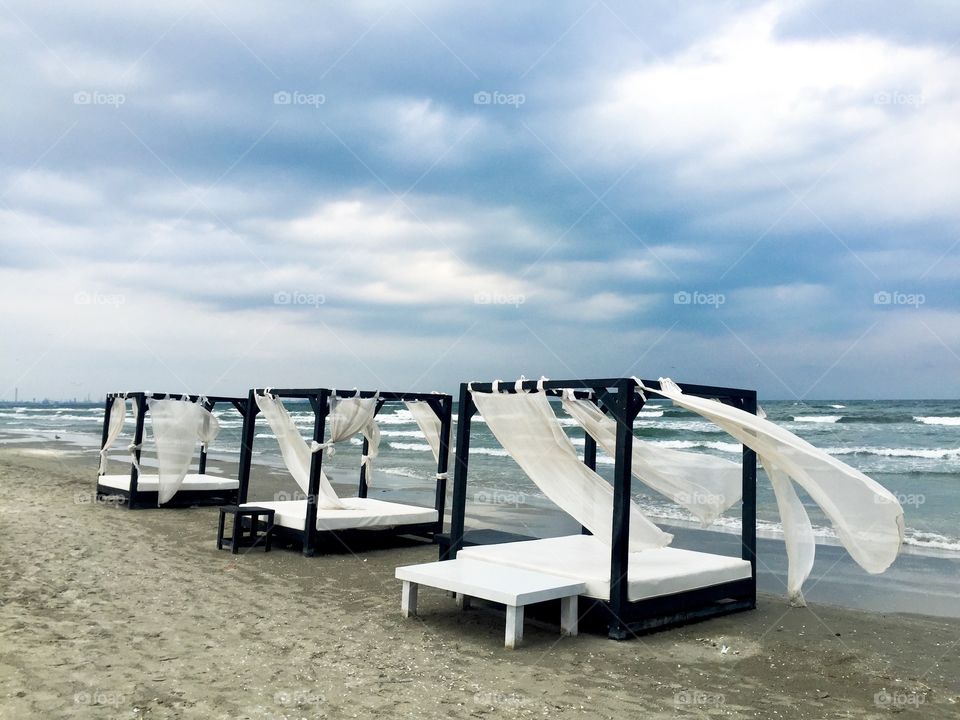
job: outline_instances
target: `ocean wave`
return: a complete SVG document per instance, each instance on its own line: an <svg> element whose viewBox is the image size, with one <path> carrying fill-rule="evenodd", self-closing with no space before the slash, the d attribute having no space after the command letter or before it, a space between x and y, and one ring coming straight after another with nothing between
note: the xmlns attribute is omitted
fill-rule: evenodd
<svg viewBox="0 0 960 720"><path fill-rule="evenodd" d="M821 423L836 423L842 419L842 416L815 415L811 416L793 416L793 421L796 422Z"/></svg>
<svg viewBox="0 0 960 720"><path fill-rule="evenodd" d="M432 452L430 445L425 443L408 443L390 442L389 444L391 448L399 450L420 451Z"/></svg>
<svg viewBox="0 0 960 720"><path fill-rule="evenodd" d="M487 455L498 457L509 457L507 451L501 448L492 448L470 447L470 455L476 454Z"/></svg>
<svg viewBox="0 0 960 720"><path fill-rule="evenodd" d="M874 447L858 447L838 448L825 448L824 451L832 455L870 455L888 457L897 457L935 459L960 458L960 448L896 448Z"/></svg>
<svg viewBox="0 0 960 720"><path fill-rule="evenodd" d="M923 531L907 527L904 536L904 545L921 549L960 552L960 539L933 532ZM681 521L699 525L694 517L680 507L640 502L641 509L652 519L663 521ZM781 522L757 519L757 530L760 537L781 539L785 536ZM721 516L708 529L725 533L740 534L742 526L741 518ZM821 525L812 525L813 533L818 542L833 545L841 545L839 538L833 528Z"/></svg>
<svg viewBox="0 0 960 720"><path fill-rule="evenodd" d="M404 467L377 467L375 472L385 474L421 480L426 480L427 478L424 474L413 469Z"/></svg>
<svg viewBox="0 0 960 720"><path fill-rule="evenodd" d="M960 540L932 532L915 530L911 528L905 528L904 544L924 548L953 551L960 551Z"/></svg>
<svg viewBox="0 0 960 720"><path fill-rule="evenodd" d="M880 413L878 414L864 414L844 415L839 422L842 424L878 424L882 425L911 423L914 419L910 415L887 413Z"/></svg>
<svg viewBox="0 0 960 720"><path fill-rule="evenodd" d="M48 419L53 420L61 421L59 420L85 422L94 422L99 424L103 421L102 416L94 416L66 415L58 414ZM34 417L33 420L42 420L48 418Z"/></svg>
<svg viewBox="0 0 960 720"><path fill-rule="evenodd" d="M728 453L740 453L742 449L741 445L737 443L702 441L680 441L676 440L664 441L655 441L643 440L646 442L665 448L681 450L706 449L710 449ZM597 465L614 465L614 458L598 450Z"/></svg>
<svg viewBox="0 0 960 720"><path fill-rule="evenodd" d="M378 414L376 418L377 423L383 425L415 424L413 417L409 410L403 409L397 409L392 413L381 415Z"/></svg>
<svg viewBox="0 0 960 720"><path fill-rule="evenodd" d="M739 453L743 450L741 444L733 442L686 440L662 440L658 441L647 441L659 446L672 449L688 449L703 448L732 453Z"/></svg>
<svg viewBox="0 0 960 720"><path fill-rule="evenodd" d="M638 413L638 417L651 417L656 418L663 417L665 411L661 410L642 410Z"/></svg>
<svg viewBox="0 0 960 720"><path fill-rule="evenodd" d="M960 417L950 416L939 417L937 416L914 416L913 421L928 425L951 426L960 426Z"/></svg>
<svg viewBox="0 0 960 720"><path fill-rule="evenodd" d="M723 433L721 429L710 421L702 420L672 420L664 421L640 420L634 422L634 428L640 428L671 432L686 431L700 433Z"/></svg>
<svg viewBox="0 0 960 720"><path fill-rule="evenodd" d="M830 407L834 409L845 409L846 407L845 405L841 404L831 404Z"/></svg>
<svg viewBox="0 0 960 720"><path fill-rule="evenodd" d="M74 415L50 414L47 410L42 414L28 414L25 412L15 411L17 412L0 412L0 417L11 418L20 420L49 421L72 420L86 422L94 421L98 422L102 422L102 411L97 415Z"/></svg>
<svg viewBox="0 0 960 720"><path fill-rule="evenodd" d="M424 437L423 433L418 430L381 430L380 434L383 437L397 437L416 438L423 439Z"/></svg>

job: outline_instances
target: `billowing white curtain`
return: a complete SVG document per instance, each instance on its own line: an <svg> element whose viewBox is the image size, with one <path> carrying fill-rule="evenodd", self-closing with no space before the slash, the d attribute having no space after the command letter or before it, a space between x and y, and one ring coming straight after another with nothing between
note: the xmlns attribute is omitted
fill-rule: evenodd
<svg viewBox="0 0 960 720"><path fill-rule="evenodd" d="M220 429L220 425L219 421L212 412L207 412L204 416L198 436L204 451L208 450L210 444L215 440L219 433Z"/></svg>
<svg viewBox="0 0 960 720"><path fill-rule="evenodd" d="M740 499L742 491L742 470L740 465L731 461L702 453L685 452L669 448L664 448L633 438L632 471L637 479L685 508L700 520L703 526L709 525ZM565 391L562 400L563 407L594 439L612 457L616 449L616 421L604 414L596 404L587 400L577 400L570 391Z"/></svg>
<svg viewBox="0 0 960 720"><path fill-rule="evenodd" d="M180 487L189 469L197 444L204 438L204 442L213 441L219 430L219 424L215 417L199 404L185 400L163 399L150 399L149 406L152 433L156 447L158 467L158 504L162 505L172 499Z"/></svg>
<svg viewBox="0 0 960 720"><path fill-rule="evenodd" d="M372 483L373 473L372 461L378 456L380 440L380 430L375 420L377 397L365 398L356 397L346 398L333 397L330 402L330 409L326 423L329 428L330 440L322 445L323 450L329 448L329 455L335 454L333 444L349 439L359 432L363 434L368 443L367 453L362 456L361 463L366 467L365 478L368 485Z"/></svg>
<svg viewBox="0 0 960 720"><path fill-rule="evenodd" d="M126 416L126 400L121 397L117 397L112 401L110 413L110 419L106 441L100 451L100 460L98 474L103 476L106 472L108 459L107 457L109 450L122 432Z"/></svg>
<svg viewBox="0 0 960 720"><path fill-rule="evenodd" d="M440 453L440 446L441 422L438 416L426 401L405 401L405 405L421 431L424 435L432 451L435 461L439 463Z"/></svg>
<svg viewBox="0 0 960 720"><path fill-rule="evenodd" d="M304 493L309 493L309 478L312 453L322 449L322 445L315 443L309 445L301 436L281 399L269 394L256 394L255 398L258 406L271 428L280 447L283 460L292 477ZM325 474L321 468L319 491L317 501L319 509L345 509L345 505L341 502Z"/></svg>
<svg viewBox="0 0 960 720"><path fill-rule="evenodd" d="M613 487L580 460L572 443L562 429L544 392L525 393L473 393L473 400L492 433L528 476L547 497L589 530L600 540L609 545L612 540ZM673 536L662 531L647 518L631 500L630 517L630 552L666 546L671 542Z"/></svg>
<svg viewBox="0 0 960 720"><path fill-rule="evenodd" d="M809 518L791 483L795 482L803 488L829 519L841 542L856 562L868 572L876 574L885 571L898 555L903 539L904 529L903 510L895 496L874 480L766 419L713 400L685 395L672 380L660 378L661 390L654 390L678 405L709 419L743 444L755 450L772 483L783 523L789 564L788 591L792 604L803 604L801 585L811 572L815 550L815 542Z"/></svg>

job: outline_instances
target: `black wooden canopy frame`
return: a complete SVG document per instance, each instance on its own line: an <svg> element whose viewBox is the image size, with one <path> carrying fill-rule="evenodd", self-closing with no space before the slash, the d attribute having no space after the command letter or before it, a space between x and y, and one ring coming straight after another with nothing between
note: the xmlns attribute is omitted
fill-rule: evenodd
<svg viewBox="0 0 960 720"><path fill-rule="evenodd" d="M244 418L239 469L239 504L246 503L248 498L257 415L259 410L254 396L268 392L278 398L308 400L314 415L312 441L322 444L331 398L377 398L376 413L387 403L422 401L427 403L440 420L440 455L437 466L434 506L438 514L435 522L398 524L387 531L357 530L361 537L379 533L394 536L420 536L432 541L443 528L447 488L448 457L451 437L453 397L449 394L431 393L344 390L322 388L294 389L256 388L250 390L246 402L249 409ZM304 556L313 556L320 545L338 545L349 549L352 539L350 530L317 530L317 507L323 456L323 451L312 454L309 478L305 524L302 531L275 525L274 534L282 540L301 542ZM368 494L366 463L361 463L357 497L366 498ZM368 440L363 438L362 455L367 455L369 448Z"/></svg>
<svg viewBox="0 0 960 720"><path fill-rule="evenodd" d="M744 445L742 450L741 557L751 564L751 577L681 592L630 602L628 595L629 540L632 473L633 423L645 402L645 392L655 396L661 387L658 381L642 380L643 384L652 391L642 391L633 378L602 378L598 379L523 381L516 383L463 383L460 388L450 535L440 538L441 559L455 559L458 550L464 546L534 538L489 531L465 531L465 519L472 417L477 411L470 392L487 393L543 390L549 397L560 397L564 390L573 390L577 399L587 399L595 403L617 423L613 476L612 541L610 551L610 595L607 601L581 598L581 615L606 628L609 637L620 640L651 630L756 607L756 453ZM685 395L714 399L753 414L757 412L756 391L715 386L678 383ZM596 470L596 441L585 431L584 464Z"/></svg>
<svg viewBox="0 0 960 720"><path fill-rule="evenodd" d="M98 500L105 497L122 497L128 509L158 508L158 492L139 490L138 483L140 474L137 468L141 457L141 448L144 436L146 415L149 410L149 399L177 399L198 403L210 412L217 405L231 405L246 419L249 405L247 398L220 396L207 396L172 393L151 393L139 391L126 393L110 393L106 397L101 443L101 449L106 445L109 430L113 401L118 398L130 399L136 403L137 413L133 439L135 462L131 461L129 489L124 490L101 485L98 478L96 492ZM233 504L237 502L238 490L181 490L168 502L159 508L174 508L207 505ZM201 444L198 465L198 474L205 474L207 461L207 449Z"/></svg>

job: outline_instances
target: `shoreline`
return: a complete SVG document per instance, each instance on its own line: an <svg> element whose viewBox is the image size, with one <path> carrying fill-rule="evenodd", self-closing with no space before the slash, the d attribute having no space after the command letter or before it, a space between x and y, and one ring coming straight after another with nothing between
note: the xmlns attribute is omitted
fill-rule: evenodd
<svg viewBox="0 0 960 720"><path fill-rule="evenodd" d="M818 536L816 562L804 590L806 598L818 603L845 608L960 619L960 604L955 601L955 589L960 586L960 555L948 551L903 545L900 555L888 571L880 575L869 575L853 562L839 543L827 542ZM490 527L540 537L579 532L579 527L566 515L550 505L520 505L468 502L467 527ZM696 523L653 517L657 524L675 535L674 546L695 550L706 550L739 556L739 533L725 526L703 529ZM786 554L782 536L758 530L758 589L785 597L786 575ZM250 501L275 499L279 495L293 497L300 491L289 477L279 457L259 456L251 471ZM0 435L0 449L22 449L28 452L65 452L82 463L96 464L97 453L85 435L65 436L58 440L21 440ZM414 479L392 476L383 471L370 489L370 497L424 505L433 504L433 488ZM356 493L356 481L343 481L343 469L327 469L328 475L337 492L349 496ZM207 465L211 472L227 475L235 472L236 459L211 454ZM111 464L119 467L125 458L123 454L111 453ZM448 524L452 493L450 483L446 507ZM143 467L151 467L152 460L146 459ZM95 468L89 476L95 478Z"/></svg>
<svg viewBox="0 0 960 720"><path fill-rule="evenodd" d="M65 432L57 437L46 437L35 433L28 434L8 429L0 429L0 447L34 443L46 445L53 442L66 443L73 446L79 454L96 452L100 438L91 434ZM694 518L683 518L674 513L666 514L656 508L647 508L644 512L661 526L680 531L691 530L738 536L740 531L739 518L735 516L724 517L708 528L702 528ZM929 543L923 544L910 542L908 526L908 536L901 547L900 554L941 559L960 560L960 548L948 548ZM218 450L210 450L208 465L225 474L233 472L238 456ZM524 492L525 504L548 515L563 517L546 498ZM814 526L817 546L842 548L842 544L831 529L826 526ZM279 455L260 453L255 456L254 468L262 464L284 476L286 472ZM770 526L770 522L762 519L758 521L757 538L783 542L782 530ZM393 473L391 467L380 468L382 476L405 477L411 481L422 478ZM115 448L110 455L111 462L123 462L127 457ZM333 483L338 484L334 476L344 472L342 468L328 469L327 473ZM508 503L500 504L492 503L508 512L515 507ZM147 458L142 461L143 467L154 467L153 459ZM432 486L426 484L416 490L432 491ZM351 482L339 483L352 492ZM502 491L495 488L489 492L494 495ZM394 487L390 489L403 491L407 489ZM918 533L926 533L926 530L913 530Z"/></svg>

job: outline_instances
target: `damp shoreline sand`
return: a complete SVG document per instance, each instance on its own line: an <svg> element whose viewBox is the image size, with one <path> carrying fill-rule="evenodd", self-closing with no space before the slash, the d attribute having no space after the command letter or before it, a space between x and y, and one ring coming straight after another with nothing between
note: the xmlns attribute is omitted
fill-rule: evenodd
<svg viewBox="0 0 960 720"><path fill-rule="evenodd" d="M901 710L901 717L960 717L960 620L850 610L812 602L809 609L790 608L781 595L760 593L758 609L618 643L593 634L561 639L553 629L527 624L524 647L512 652L502 648L503 617L483 608L461 613L444 593L423 591L418 619L403 620L399 612L399 583L392 577L395 566L436 559L435 547L424 545L311 558L283 549L232 556L214 548L216 510L134 511L90 502L96 465L94 455L47 444L9 443L0 447L0 718L117 718L618 717L882 718Z"/></svg>

